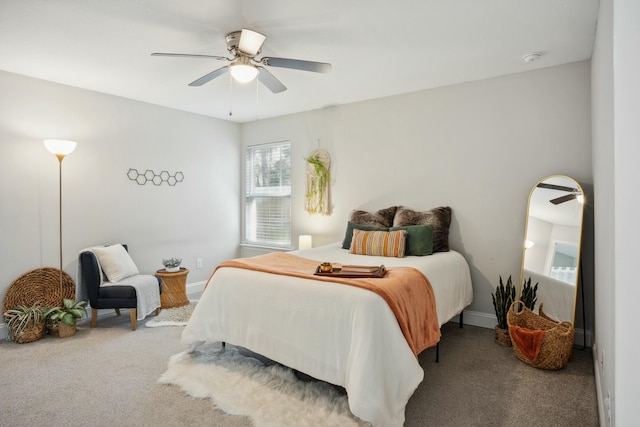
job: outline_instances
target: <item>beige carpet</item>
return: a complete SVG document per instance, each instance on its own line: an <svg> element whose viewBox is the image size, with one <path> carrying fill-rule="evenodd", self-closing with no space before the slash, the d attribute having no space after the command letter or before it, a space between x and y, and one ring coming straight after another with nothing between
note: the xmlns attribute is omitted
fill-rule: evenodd
<svg viewBox="0 0 640 427"><path fill-rule="evenodd" d="M123 425L148 426L202 426L247 427L252 425L248 417L228 415L214 407L210 400L190 397L175 386L161 384L157 381L167 369L170 357L185 350L179 345L182 328L170 327L130 329L128 313L124 309L121 317L109 316L99 319L97 329L89 329L87 319L80 322L77 336L63 339L48 336L37 342L21 345L6 341L0 342L0 383L4 387L0 404L0 425L22 426L49 425L105 426ZM493 341L494 330L466 326L461 330L453 323L444 326L440 350L440 363L434 363L435 349L429 349L421 354L419 360L425 371L425 379L410 399L406 409L406 427L443 426L598 426L598 419L592 358L590 351L576 350L567 368L556 372L541 371L526 365L515 357L512 349L497 346Z"/></svg>

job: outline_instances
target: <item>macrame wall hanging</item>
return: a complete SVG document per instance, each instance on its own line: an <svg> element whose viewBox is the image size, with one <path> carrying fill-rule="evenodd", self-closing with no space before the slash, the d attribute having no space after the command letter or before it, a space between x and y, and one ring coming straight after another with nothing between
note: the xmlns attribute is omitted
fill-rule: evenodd
<svg viewBox="0 0 640 427"><path fill-rule="evenodd" d="M332 211L330 186L331 182L331 178L330 171L331 161L329 153L323 149L314 150L306 159L306 180L305 209L309 214L331 215Z"/></svg>

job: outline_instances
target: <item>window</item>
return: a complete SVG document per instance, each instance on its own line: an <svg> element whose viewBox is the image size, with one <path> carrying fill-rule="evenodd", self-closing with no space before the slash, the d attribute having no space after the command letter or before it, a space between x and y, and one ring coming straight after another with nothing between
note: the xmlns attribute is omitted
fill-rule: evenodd
<svg viewBox="0 0 640 427"><path fill-rule="evenodd" d="M270 144L251 146L246 149L245 182L245 243L263 246L291 248L291 151L289 141Z"/></svg>

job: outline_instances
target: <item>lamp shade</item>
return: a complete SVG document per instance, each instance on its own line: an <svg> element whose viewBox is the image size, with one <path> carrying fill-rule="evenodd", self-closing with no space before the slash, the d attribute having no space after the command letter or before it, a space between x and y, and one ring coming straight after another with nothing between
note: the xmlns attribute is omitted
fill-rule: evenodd
<svg viewBox="0 0 640 427"><path fill-rule="evenodd" d="M312 248L312 236L310 235L300 235L299 238L299 242L298 249L308 249Z"/></svg>
<svg viewBox="0 0 640 427"><path fill-rule="evenodd" d="M241 64L237 64L230 67L230 72L234 79L241 83L246 83L252 81L256 77L258 73L258 69L253 65Z"/></svg>
<svg viewBox="0 0 640 427"><path fill-rule="evenodd" d="M65 140L52 139L48 139L43 141L46 149L50 152L56 155L61 155L65 156L69 154L75 150L77 144L73 141Z"/></svg>
<svg viewBox="0 0 640 427"><path fill-rule="evenodd" d="M251 81L257 77L258 73L258 68L251 63L250 59L246 56L242 55L243 56L238 57L234 63L230 65L230 72L232 77L236 80L241 83L246 83Z"/></svg>

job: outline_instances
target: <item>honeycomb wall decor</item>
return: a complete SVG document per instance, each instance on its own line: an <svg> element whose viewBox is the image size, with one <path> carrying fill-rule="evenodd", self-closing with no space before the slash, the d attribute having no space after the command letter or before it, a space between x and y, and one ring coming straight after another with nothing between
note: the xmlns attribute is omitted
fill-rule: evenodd
<svg viewBox="0 0 640 427"><path fill-rule="evenodd" d="M140 172L136 169L130 168L127 173L128 180L134 181L139 185L145 185L150 182L157 186L167 183L170 186L174 186L178 183L183 181L185 175L179 170L172 175L167 171L161 171L159 174L151 170L145 170L144 172Z"/></svg>

